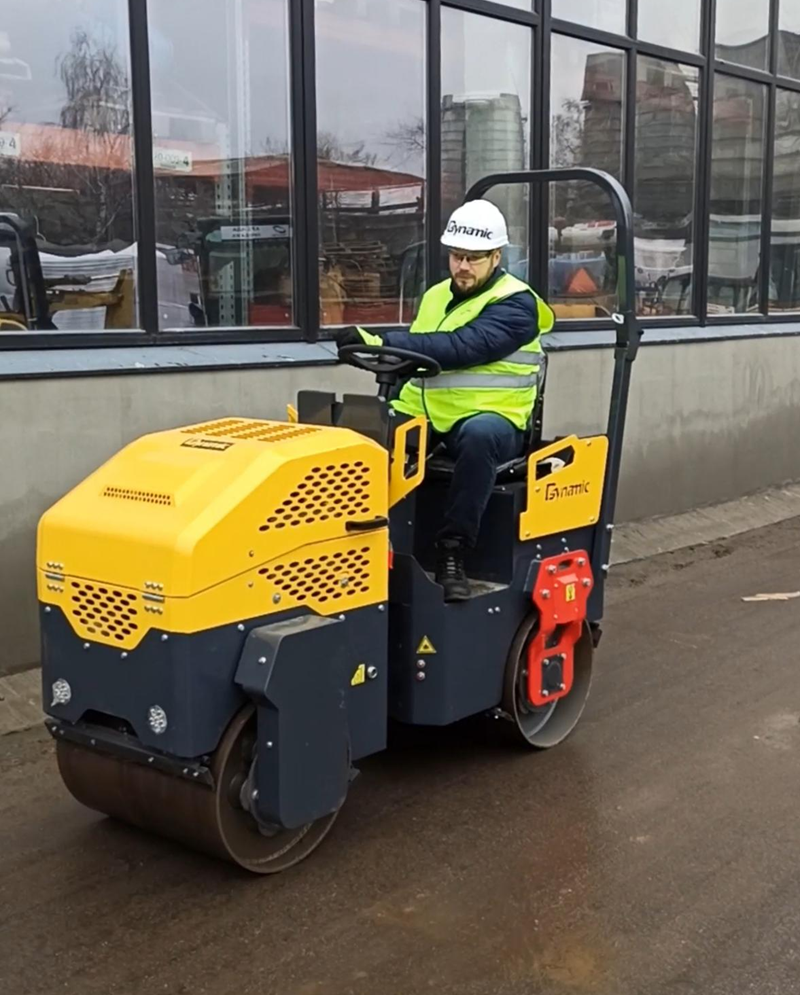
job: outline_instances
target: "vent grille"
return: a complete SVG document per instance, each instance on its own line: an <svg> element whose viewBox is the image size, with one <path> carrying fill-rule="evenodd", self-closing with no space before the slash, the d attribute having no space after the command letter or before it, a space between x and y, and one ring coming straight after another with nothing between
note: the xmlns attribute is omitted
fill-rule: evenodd
<svg viewBox="0 0 800 995"><path fill-rule="evenodd" d="M314 467L259 528L261 532L334 520L362 518L370 512L371 499L370 480L371 475L370 468L361 461L350 463Z"/></svg>
<svg viewBox="0 0 800 995"><path fill-rule="evenodd" d="M182 430L182 434L202 435L213 438L225 438L244 441L251 440L272 443L280 442L299 437L315 434L321 430L319 427L292 424L276 423L272 424L240 419L229 419L209 423Z"/></svg>
<svg viewBox="0 0 800 995"><path fill-rule="evenodd" d="M138 598L136 594L93 584L72 581L70 585L71 602L70 611L76 628L86 636L101 636L122 643L138 631Z"/></svg>
<svg viewBox="0 0 800 995"><path fill-rule="evenodd" d="M173 506L173 499L170 494L123 487L107 486L102 493L104 497L144 503L154 504L164 506Z"/></svg>
<svg viewBox="0 0 800 995"><path fill-rule="evenodd" d="M299 603L315 601L321 603L351 598L369 591L372 563L372 550L369 546L283 563L274 564L260 569L259 573L275 588Z"/></svg>

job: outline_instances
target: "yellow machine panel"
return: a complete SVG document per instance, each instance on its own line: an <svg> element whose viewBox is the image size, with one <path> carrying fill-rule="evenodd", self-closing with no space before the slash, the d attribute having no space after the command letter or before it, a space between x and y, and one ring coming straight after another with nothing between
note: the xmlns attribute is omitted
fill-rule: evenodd
<svg viewBox="0 0 800 995"><path fill-rule="evenodd" d="M559 440L532 454L528 461L527 507L520 517L520 540L526 540L595 524L600 512L608 452L608 439L604 436L581 438L573 435ZM559 467L557 460L566 463ZM552 460L548 467L542 466Z"/></svg>
<svg viewBox="0 0 800 995"><path fill-rule="evenodd" d="M388 534L386 527L349 533L348 523L368 523L388 515L388 454L381 446L348 429L238 419L229 419L146 436L129 445L50 509L40 520L37 557L40 601L62 605L78 635L125 648L134 647L151 627L179 632L191 632L300 605L325 614L386 599Z"/></svg>

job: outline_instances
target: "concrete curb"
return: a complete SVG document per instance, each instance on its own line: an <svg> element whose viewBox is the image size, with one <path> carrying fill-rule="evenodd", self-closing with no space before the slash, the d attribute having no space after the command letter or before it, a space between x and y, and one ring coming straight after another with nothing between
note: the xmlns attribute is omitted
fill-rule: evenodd
<svg viewBox="0 0 800 995"><path fill-rule="evenodd" d="M0 677L0 736L10 733L24 730L43 723L43 716L41 698L41 675L39 667L7 677Z"/></svg>
<svg viewBox="0 0 800 995"><path fill-rule="evenodd" d="M800 516L800 482L762 492L732 501L667 517L621 524L616 527L612 545L611 564L623 564L690 547L705 545L716 542Z"/></svg>
<svg viewBox="0 0 800 995"><path fill-rule="evenodd" d="M611 559L612 565L619 565L686 548L716 542L800 516L800 483L786 486L718 505L673 516L619 525L615 530ZM42 723L40 668L30 670L0 679L0 736L34 727Z"/></svg>

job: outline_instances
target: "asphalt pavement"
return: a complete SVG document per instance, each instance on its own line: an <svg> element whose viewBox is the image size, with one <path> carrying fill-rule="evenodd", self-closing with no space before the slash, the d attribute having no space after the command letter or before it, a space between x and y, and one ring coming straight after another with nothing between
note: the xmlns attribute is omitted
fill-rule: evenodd
<svg viewBox="0 0 800 995"><path fill-rule="evenodd" d="M800 600L745 604L743 595L800 591L800 521L793 520L707 548L683 551L617 569L610 584L605 633L596 660L596 682L584 718L569 741L549 753L524 753L497 742L491 721L444 730L395 730L391 750L366 762L332 834L310 860L276 878L257 878L100 817L76 804L59 783L50 739L37 729L0 738L0 994L5 995L444 995L790 995L800 988Z"/></svg>

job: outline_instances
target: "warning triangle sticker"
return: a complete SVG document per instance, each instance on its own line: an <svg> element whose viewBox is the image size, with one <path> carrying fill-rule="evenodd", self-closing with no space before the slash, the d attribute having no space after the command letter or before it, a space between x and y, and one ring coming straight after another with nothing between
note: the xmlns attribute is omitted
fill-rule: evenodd
<svg viewBox="0 0 800 995"><path fill-rule="evenodd" d="M420 642L420 643L416 650L417 654L435 654L437 651L426 634Z"/></svg>
<svg viewBox="0 0 800 995"><path fill-rule="evenodd" d="M351 686L357 686L366 682L366 669L364 663L358 665L351 679Z"/></svg>

